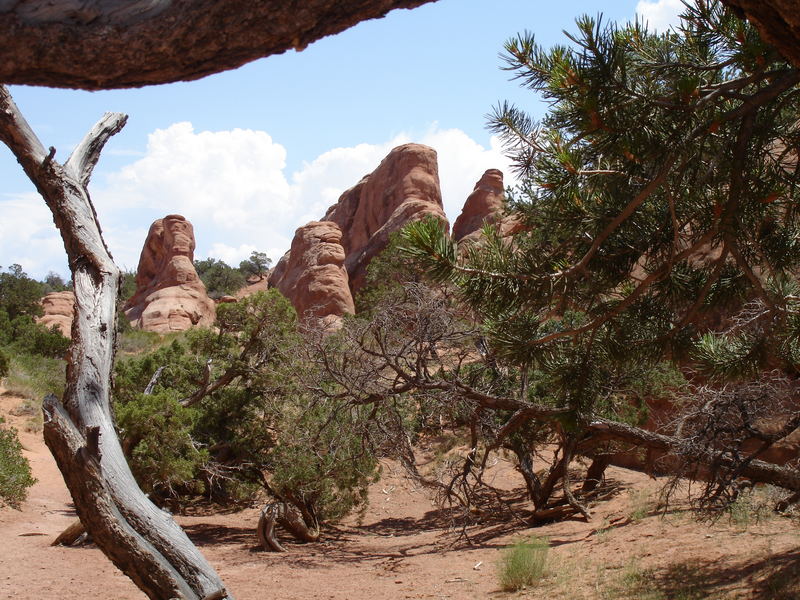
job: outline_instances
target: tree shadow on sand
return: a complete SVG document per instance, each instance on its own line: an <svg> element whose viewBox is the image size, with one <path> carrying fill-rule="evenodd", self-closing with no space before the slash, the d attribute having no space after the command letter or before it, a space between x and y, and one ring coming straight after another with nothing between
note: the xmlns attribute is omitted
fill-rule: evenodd
<svg viewBox="0 0 800 600"><path fill-rule="evenodd" d="M738 593L745 588L748 600L797 600L800 596L800 548L756 559L744 560L722 566L716 561L690 561L674 563L664 567L644 570L629 568L613 588L618 598L646 598L650 600L667 600L671 599L698 600L713 598L745 597Z"/></svg>

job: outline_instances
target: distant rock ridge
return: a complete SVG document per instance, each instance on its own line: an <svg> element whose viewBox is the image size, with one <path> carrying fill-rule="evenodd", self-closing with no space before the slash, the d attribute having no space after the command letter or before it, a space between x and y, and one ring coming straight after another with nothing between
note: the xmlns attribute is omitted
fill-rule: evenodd
<svg viewBox="0 0 800 600"><path fill-rule="evenodd" d="M412 143L393 148L374 171L341 195L337 203L330 207L322 220L335 222L343 232L342 243L346 255L345 264L349 277L351 290L354 294L364 286L368 263L388 245L390 235L404 227L407 223L431 216L449 225L443 209L438 171L437 152L431 147Z"/></svg>
<svg viewBox="0 0 800 600"><path fill-rule="evenodd" d="M168 215L162 219L156 220L151 226L141 254L136 276L136 291L124 306L124 311L132 326L144 330L162 333L186 330L193 326L211 326L215 319L215 304L208 296L204 285L197 274L193 264L195 241L192 224L181 215Z"/></svg>
<svg viewBox="0 0 800 600"><path fill-rule="evenodd" d="M312 222L297 230L290 249L278 262L269 275L269 287L276 287L290 300L301 317L306 313L335 325L342 315L354 312L353 295L365 285L367 267L370 261L388 245L390 236L408 223L430 216L447 224L442 204L435 149L419 144L406 144L393 149L375 170L342 194L336 204L330 207L321 221Z"/></svg>
<svg viewBox="0 0 800 600"><path fill-rule="evenodd" d="M344 315L355 313L353 298L349 285L348 274L345 268L345 251L341 244L342 232L336 223L328 221L317 222L313 221L297 229L290 250L278 264L270 276L270 286L275 287L291 301L301 321L320 320L324 328L329 330L338 328Z"/></svg>
<svg viewBox="0 0 800 600"><path fill-rule="evenodd" d="M352 311L353 297L365 284L367 268L371 260L387 247L391 235L410 222L432 217L450 228L443 209L436 151L428 146L412 143L396 147L383 159L378 167L341 195L320 221L313 222L297 230L291 247L270 272L267 283L269 287L277 287L293 304L301 317L307 311L317 319L331 315L331 322ZM489 169L479 179L453 229L453 239L464 241L478 240L483 223L498 224L503 236L520 229L515 219L504 216L505 203L503 173L496 169ZM334 269L320 269L316 257L323 247L330 256L342 256L341 269L334 277ZM243 297L265 287L262 281L238 291L237 297ZM346 295L342 287L345 283L350 289ZM327 301L324 294L332 294Z"/></svg>
<svg viewBox="0 0 800 600"><path fill-rule="evenodd" d="M37 319L37 322L49 328L56 326L64 336L71 338L71 330L74 312L75 297L73 291L65 291L48 293L41 299L41 303L44 313L42 316Z"/></svg>
<svg viewBox="0 0 800 600"><path fill-rule="evenodd" d="M475 237L480 234L481 228L486 224L494 224L500 220L505 206L505 199L503 179L503 173L497 169L488 169L481 177L475 185L472 193L468 196L461 213L454 223L452 234L454 240L459 241L469 236Z"/></svg>

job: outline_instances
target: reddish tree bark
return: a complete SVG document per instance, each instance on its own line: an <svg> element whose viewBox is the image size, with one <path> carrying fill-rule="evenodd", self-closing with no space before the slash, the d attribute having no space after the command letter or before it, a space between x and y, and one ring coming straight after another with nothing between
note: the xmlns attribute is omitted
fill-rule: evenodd
<svg viewBox="0 0 800 600"><path fill-rule="evenodd" d="M795 0L721 0L726 4L736 10L739 15L751 21L758 29L762 37L775 47L784 57L796 66L800 67L800 4Z"/></svg>
<svg viewBox="0 0 800 600"><path fill-rule="evenodd" d="M302 2L288 2L284 0L134 0L123 2L116 0L31 0L23 2L0 0L0 82L11 84L29 84L94 90L140 86L197 79L210 74L238 67L255 59L305 47L320 38L340 32L364 20L381 17L394 8L412 8L434 0L306 0Z"/></svg>

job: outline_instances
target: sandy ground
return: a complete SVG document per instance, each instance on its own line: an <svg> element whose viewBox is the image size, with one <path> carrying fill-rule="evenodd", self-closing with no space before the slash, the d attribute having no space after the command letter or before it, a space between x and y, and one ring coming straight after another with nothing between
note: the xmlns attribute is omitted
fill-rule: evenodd
<svg viewBox="0 0 800 600"><path fill-rule="evenodd" d="M178 518L239 600L276 599L380 600L413 598L458 599L538 597L571 599L646 598L653 600L708 598L800 599L800 528L795 520L776 517L757 523L699 522L690 511L678 509L665 516L644 514L652 507L660 483L634 472L610 468L609 479L616 491L611 498L593 506L593 521L572 520L531 528L498 512L484 515L484 523L469 530L471 546L449 528L449 515L435 506L426 492L413 485L400 471L387 466L382 480L370 489L370 505L360 522L355 517L329 532L324 543L306 545L290 544L288 554L272 554L257 549L254 529L259 511L254 508L235 513ZM75 519L68 492L39 433L22 431L26 417L7 416L22 400L0 395L0 412L17 428L37 480L21 510L0 508L0 598L41 600L74 597L128 600L145 597L92 545L76 548L50 547L51 540ZM550 541L547 575L537 587L511 593L500 590L495 566L506 545L535 535ZM520 485L511 464L501 460L491 474L503 488ZM518 507L525 507L520 493Z"/></svg>

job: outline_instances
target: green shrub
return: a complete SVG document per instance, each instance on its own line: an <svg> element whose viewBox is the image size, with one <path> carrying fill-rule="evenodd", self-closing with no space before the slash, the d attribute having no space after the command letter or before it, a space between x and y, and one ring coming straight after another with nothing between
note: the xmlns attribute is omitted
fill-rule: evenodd
<svg viewBox="0 0 800 600"><path fill-rule="evenodd" d="M371 407L350 408L339 402L315 402L309 397L299 396L275 405L273 409L284 414L274 420L280 424L275 447L271 449L267 461L272 477L270 484L275 492L290 500L306 515L313 515L308 526L317 527L322 522L336 522L355 509L367 506L367 486L378 478L379 466L374 454L365 446L363 432Z"/></svg>
<svg viewBox="0 0 800 600"><path fill-rule="evenodd" d="M4 378L9 374L10 368L9 359L7 355L0 350L0 379Z"/></svg>
<svg viewBox="0 0 800 600"><path fill-rule="evenodd" d="M234 502L252 497L261 488L298 507L311 529L323 521L335 521L366 502L366 490L378 471L378 461L364 442L363 433L372 411L370 407L351 407L342 401L313 397L297 376L314 367L304 360L293 307L275 290L254 294L236 303L219 306L216 330L197 329L150 352L126 357L117 362L113 395L117 424L133 471L142 488L165 500L181 503L202 492L219 501ZM189 397L203 385L208 367L208 381L226 382L187 408L179 400ZM151 396L142 393L155 372L163 366Z"/></svg>
<svg viewBox="0 0 800 600"><path fill-rule="evenodd" d="M116 412L117 423L130 466L140 486L145 492L164 497L175 496L179 487L181 492L188 487L196 491L202 491L202 485L195 481L198 472L208 459L208 452L196 446L191 434L198 415L196 410L181 406L177 392L172 391L163 391L150 395L139 394L135 401L118 404Z"/></svg>
<svg viewBox="0 0 800 600"><path fill-rule="evenodd" d="M4 421L0 416L0 505L6 504L14 508L19 508L20 504L25 500L28 488L34 484L36 480L32 476L29 462L22 454L22 448L15 429L8 429L1 426Z"/></svg>
<svg viewBox="0 0 800 600"><path fill-rule="evenodd" d="M54 358L60 358L64 356L70 344L69 338L65 337L55 325L49 329L43 325L35 322L30 316L25 315L15 318L11 323L13 331L13 345L15 350L20 353L33 354Z"/></svg>
<svg viewBox="0 0 800 600"><path fill-rule="evenodd" d="M0 308L5 311L9 319L13 320L22 315L37 316L42 314L42 309L39 301L44 293L44 285L28 277L23 271L21 265L13 264L4 272L0 272Z"/></svg>
<svg viewBox="0 0 800 600"><path fill-rule="evenodd" d="M498 578L503 591L516 591L532 585L541 579L544 574L549 545L546 540L534 537L527 541L521 541L506 549L501 557L498 567Z"/></svg>
<svg viewBox="0 0 800 600"><path fill-rule="evenodd" d="M48 394L52 394L62 398L66 379L65 374L66 364L63 360L37 355L17 353L6 348L9 358L9 371L5 384L9 392L39 402Z"/></svg>
<svg viewBox="0 0 800 600"><path fill-rule="evenodd" d="M118 315L119 330L118 343L118 355L135 354L153 351L165 343L162 335L156 333L133 328L125 315L121 311Z"/></svg>
<svg viewBox="0 0 800 600"><path fill-rule="evenodd" d="M216 298L226 295L234 294L238 290L246 285L246 277L242 272L228 265L223 261L212 258L208 258L203 260L195 260L194 265L198 275L206 287L208 295L212 298Z"/></svg>

